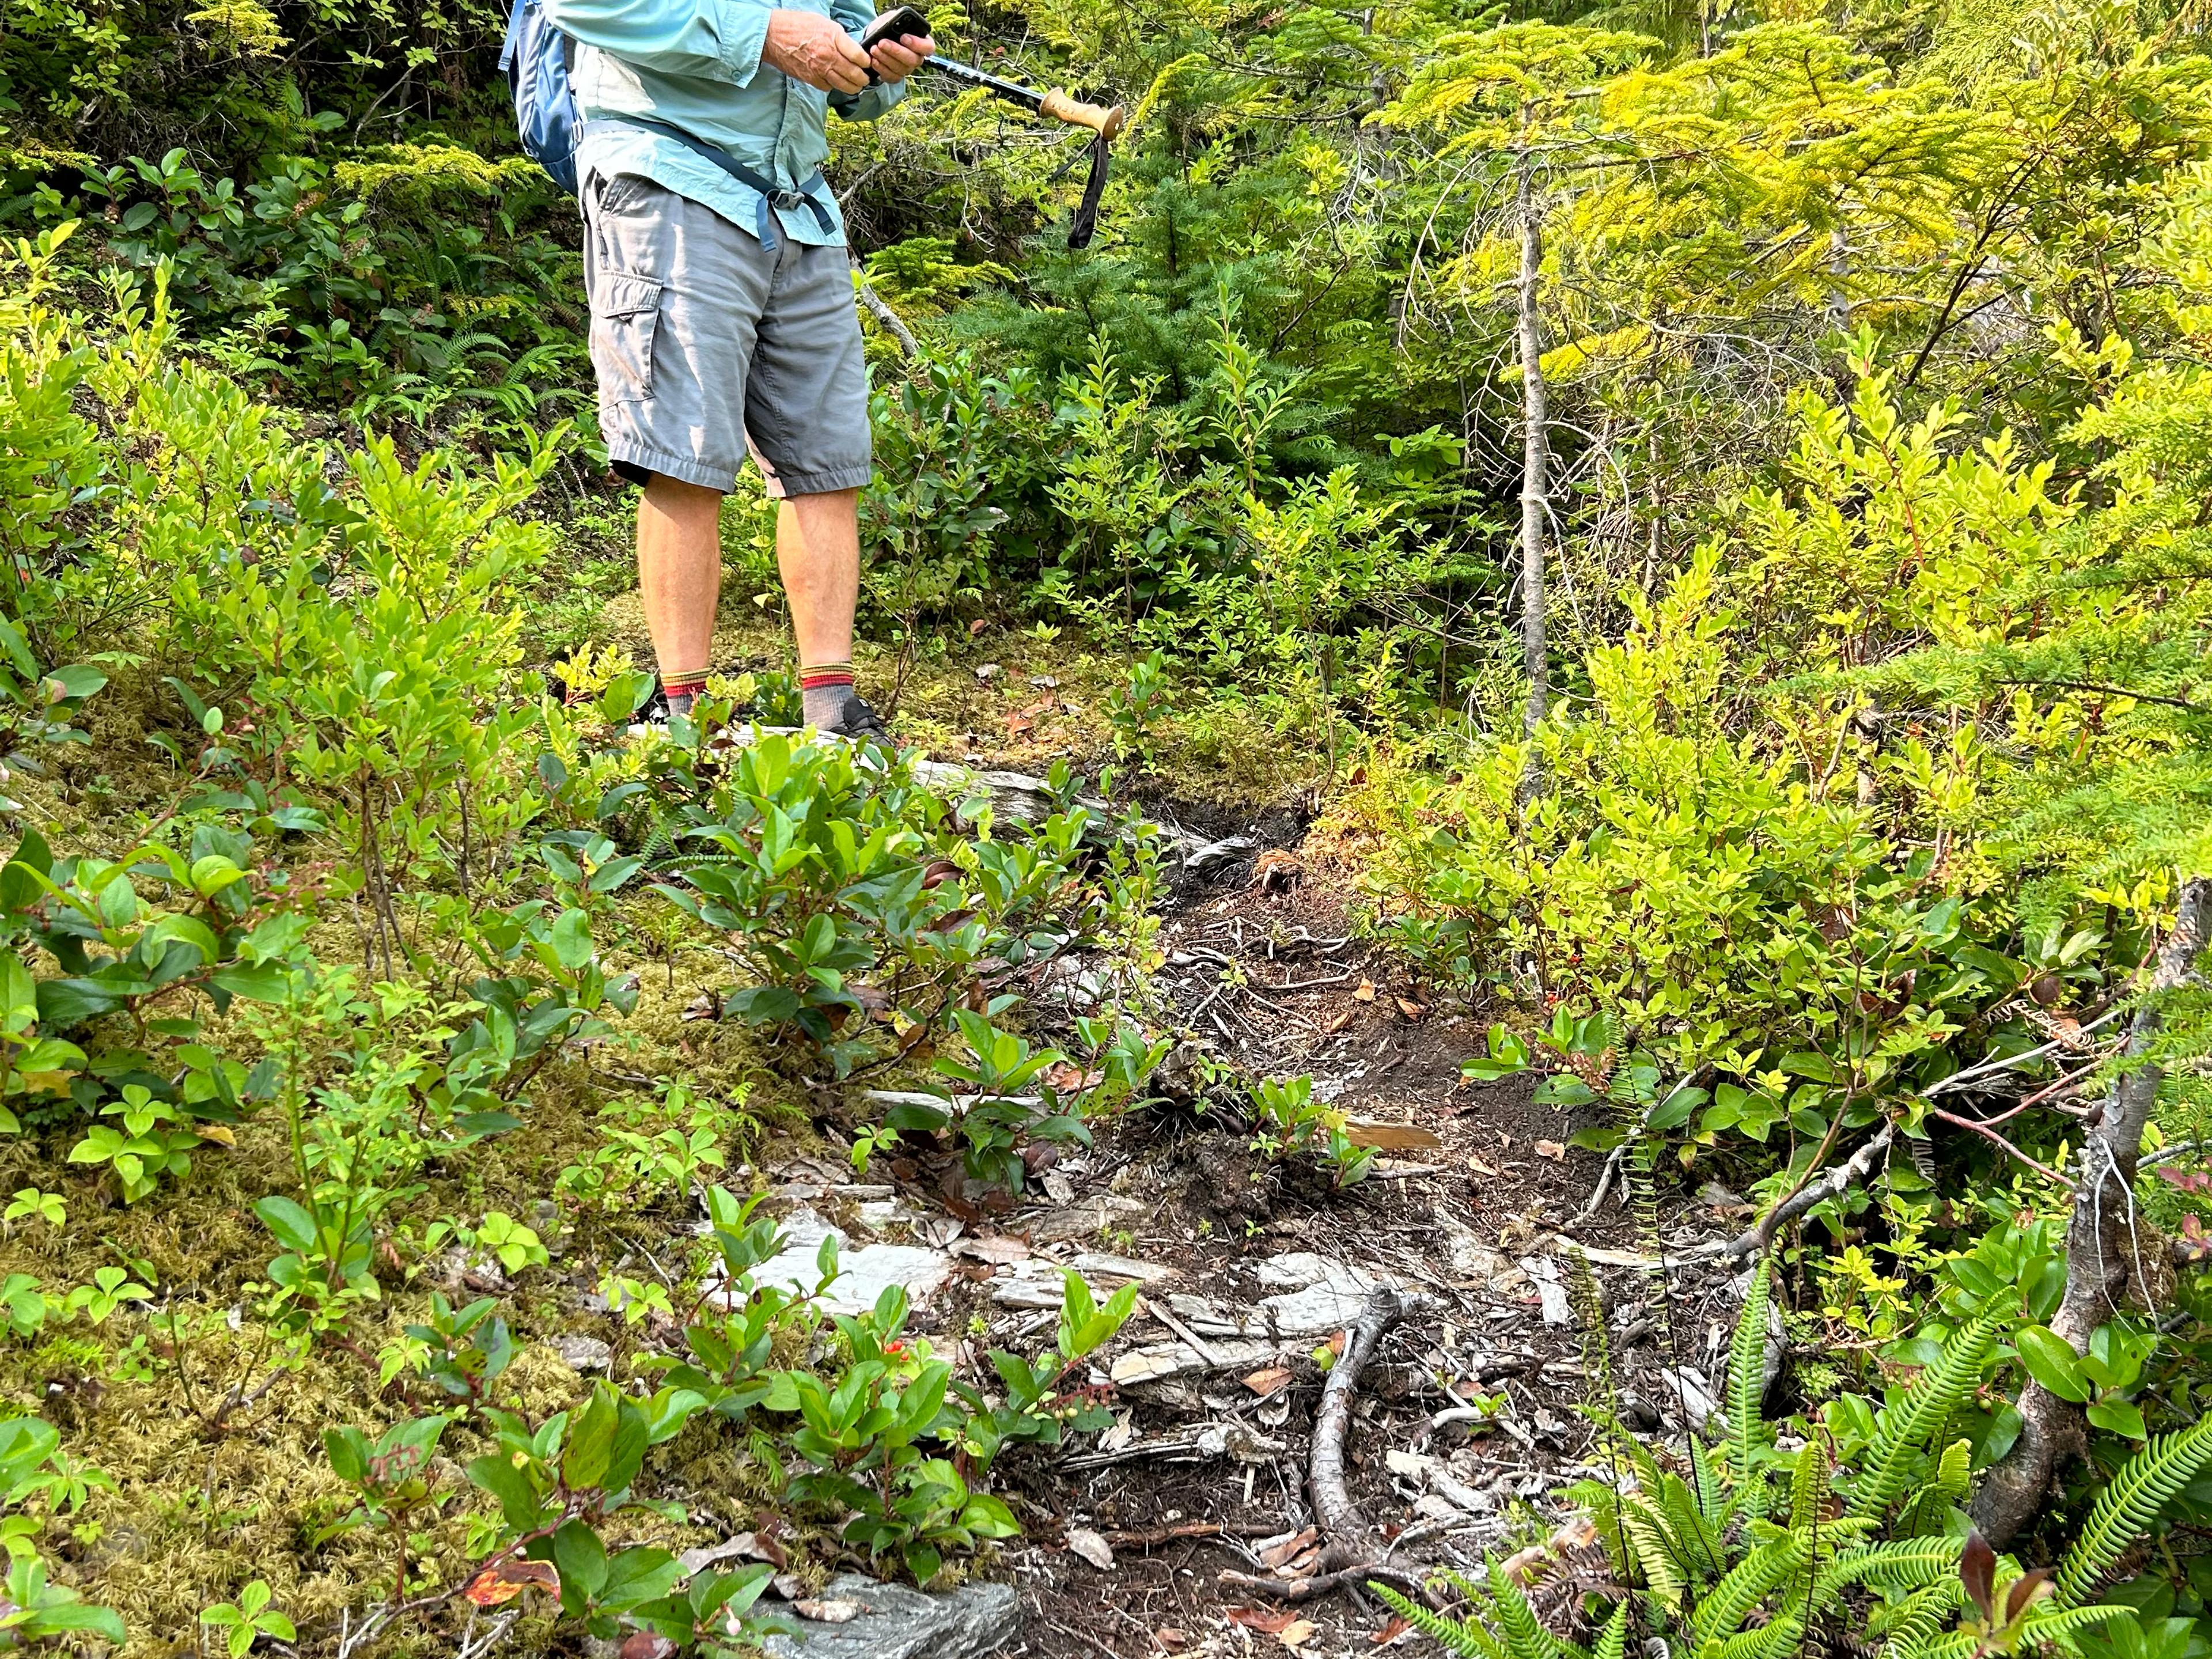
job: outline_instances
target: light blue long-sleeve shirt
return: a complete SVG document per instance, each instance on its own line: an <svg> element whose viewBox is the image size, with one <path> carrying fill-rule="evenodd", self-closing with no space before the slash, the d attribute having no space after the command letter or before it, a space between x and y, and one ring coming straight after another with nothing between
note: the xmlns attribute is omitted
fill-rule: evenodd
<svg viewBox="0 0 2212 1659"><path fill-rule="evenodd" d="M859 94L828 94L762 63L771 0L543 0L547 18L577 43L571 78L580 115L589 123L639 115L678 128L794 191L813 176L828 157L826 113L832 106L847 120L873 120L903 96L903 82L871 87ZM674 139L647 130L612 125L586 131L578 151L579 178L639 173L718 213L750 234L761 222L762 196ZM805 206L775 210L781 231L799 243L836 246L845 240L842 216L826 184L811 193L827 209L827 227ZM875 14L866 0L775 0L784 9L817 11L857 35Z"/></svg>

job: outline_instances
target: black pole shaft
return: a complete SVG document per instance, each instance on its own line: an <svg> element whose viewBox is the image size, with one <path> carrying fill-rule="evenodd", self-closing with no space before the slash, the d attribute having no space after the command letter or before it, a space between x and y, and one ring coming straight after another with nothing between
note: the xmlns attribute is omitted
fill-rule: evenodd
<svg viewBox="0 0 2212 1659"><path fill-rule="evenodd" d="M969 85L983 88L996 96L1034 111L1040 109L1044 94L965 64L936 56L924 60L921 67L944 74Z"/></svg>

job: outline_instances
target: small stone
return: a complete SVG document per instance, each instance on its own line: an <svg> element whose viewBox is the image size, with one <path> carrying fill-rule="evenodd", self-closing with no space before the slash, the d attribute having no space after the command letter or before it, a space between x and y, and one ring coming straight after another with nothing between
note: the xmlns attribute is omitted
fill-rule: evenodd
<svg viewBox="0 0 2212 1659"><path fill-rule="evenodd" d="M977 666L974 672L977 681L987 682L1001 675L1004 671L1002 665L997 663L987 663Z"/></svg>
<svg viewBox="0 0 2212 1659"><path fill-rule="evenodd" d="M605 1341L587 1335L570 1334L555 1338L551 1345L557 1356L573 1370L582 1374L610 1370L612 1358L612 1349Z"/></svg>
<svg viewBox="0 0 2212 1659"><path fill-rule="evenodd" d="M802 1598L793 1601L793 1607L800 1617L822 1624L840 1625L852 1622L859 1617L861 1608L858 1601L839 1598Z"/></svg>

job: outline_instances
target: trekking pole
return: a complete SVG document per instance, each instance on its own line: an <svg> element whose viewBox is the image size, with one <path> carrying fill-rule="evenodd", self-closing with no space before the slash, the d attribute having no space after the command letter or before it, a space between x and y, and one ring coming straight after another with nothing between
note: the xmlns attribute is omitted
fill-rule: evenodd
<svg viewBox="0 0 2212 1659"><path fill-rule="evenodd" d="M1095 136L1090 145L1091 169L1080 204L1071 223L1067 245L1072 251L1087 247L1094 233L1109 167L1108 146L1124 127L1126 117L1122 105L1102 106L1078 100L1060 87L1041 91L958 61L934 56L924 59L920 66L1063 123L1090 129ZM885 39L927 35L927 21L913 7L900 7L874 18L859 38L864 50Z"/></svg>
<svg viewBox="0 0 2212 1659"><path fill-rule="evenodd" d="M1110 142L1121 129L1125 120L1125 109L1119 105L1106 106L1079 101L1058 87L1041 92L957 61L935 57L924 60L923 67L1058 120L1092 130L1101 141Z"/></svg>

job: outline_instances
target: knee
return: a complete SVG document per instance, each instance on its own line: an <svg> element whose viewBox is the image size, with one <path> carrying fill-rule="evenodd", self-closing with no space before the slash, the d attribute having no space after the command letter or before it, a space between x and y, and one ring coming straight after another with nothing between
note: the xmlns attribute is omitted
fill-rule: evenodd
<svg viewBox="0 0 2212 1659"><path fill-rule="evenodd" d="M643 501L657 511L672 517L690 517L718 513L724 492L714 488L695 484L656 472L643 489Z"/></svg>

